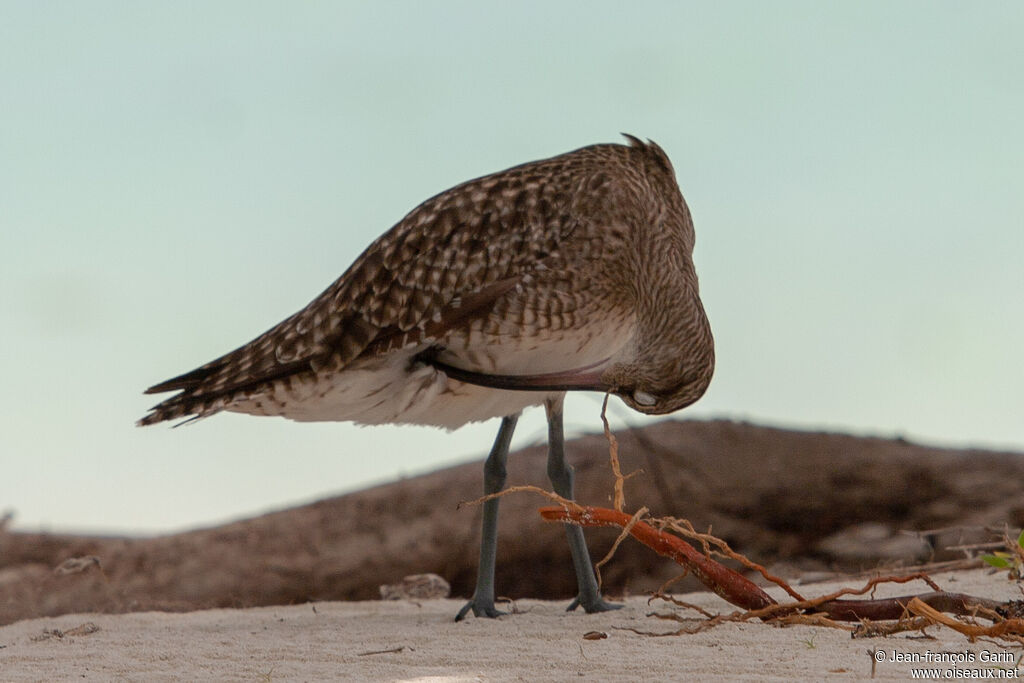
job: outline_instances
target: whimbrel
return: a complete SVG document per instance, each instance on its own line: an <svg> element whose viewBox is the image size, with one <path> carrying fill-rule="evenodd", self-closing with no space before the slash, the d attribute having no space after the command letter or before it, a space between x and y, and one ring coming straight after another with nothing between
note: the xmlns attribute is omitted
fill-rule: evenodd
<svg viewBox="0 0 1024 683"><path fill-rule="evenodd" d="M562 413L565 391L588 390L613 393L642 414L667 414L693 403L706 391L714 369L713 337L700 300L692 258L694 232L689 210L679 190L670 160L658 145L626 135L629 145L597 144L466 182L423 202L365 250L339 279L301 310L247 344L192 371L149 388L146 393L176 392L139 421L140 426L183 417L203 418L223 410L299 420L432 425L453 429L470 422L502 417L501 426L484 468L484 491L491 494L504 488L506 456L519 413L528 406L544 404L549 426L548 475L557 494L573 499L573 472L564 455ZM494 579L498 498L485 503L476 591L459 615L496 616ZM580 593L568 609L581 605L588 613L614 609L600 594L581 528L566 526Z"/></svg>

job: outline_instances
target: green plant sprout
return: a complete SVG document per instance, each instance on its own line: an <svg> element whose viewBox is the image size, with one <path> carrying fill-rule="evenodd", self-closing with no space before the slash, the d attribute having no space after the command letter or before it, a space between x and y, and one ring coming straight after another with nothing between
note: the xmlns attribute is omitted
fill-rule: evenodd
<svg viewBox="0 0 1024 683"><path fill-rule="evenodd" d="M1015 543L1010 540L1008 535L1004 534L1008 551L995 551L991 554L980 555L982 560L993 567L1009 570L1010 577L1016 580L1020 580L1024 574L1024 529L1018 536Z"/></svg>

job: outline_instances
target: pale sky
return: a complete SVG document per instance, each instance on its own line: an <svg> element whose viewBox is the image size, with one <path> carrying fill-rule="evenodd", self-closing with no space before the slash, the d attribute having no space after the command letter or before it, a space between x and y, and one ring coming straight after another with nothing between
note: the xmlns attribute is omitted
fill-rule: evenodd
<svg viewBox="0 0 1024 683"><path fill-rule="evenodd" d="M0 510L14 510L17 528L150 533L214 524L483 456L493 439L497 420L448 433L431 429L315 424L224 414L182 429L132 426L155 400L142 389L233 349L300 308L341 274L366 245L422 200L463 180L629 133L657 141L669 154L694 216L702 294L717 341L717 374L705 399L676 417L726 417L768 424L909 438L935 444L1024 448L1024 4L1017 2L758 2L477 2L0 2L0 415ZM598 395L569 398L567 426L571 433L600 430ZM521 423L515 446L544 439L543 411L535 408ZM615 412L638 425L645 420L619 403Z"/></svg>

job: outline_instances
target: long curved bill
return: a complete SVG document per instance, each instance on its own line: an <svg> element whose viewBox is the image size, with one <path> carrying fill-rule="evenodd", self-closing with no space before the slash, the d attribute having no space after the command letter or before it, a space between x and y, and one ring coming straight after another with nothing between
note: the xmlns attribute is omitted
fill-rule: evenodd
<svg viewBox="0 0 1024 683"><path fill-rule="evenodd" d="M450 378L460 382L490 388L523 391L594 391L607 392L613 389L601 380L602 368L608 360L606 359L591 365L563 372L523 375L504 375L483 373L456 367L431 358L423 358L422 361L445 373Z"/></svg>

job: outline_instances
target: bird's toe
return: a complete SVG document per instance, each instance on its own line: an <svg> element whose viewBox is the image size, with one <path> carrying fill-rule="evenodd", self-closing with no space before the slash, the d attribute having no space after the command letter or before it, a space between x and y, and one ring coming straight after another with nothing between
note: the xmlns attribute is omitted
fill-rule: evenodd
<svg viewBox="0 0 1024 683"><path fill-rule="evenodd" d="M623 604L608 602L598 595L596 598L588 599L577 596L570 604L565 611L574 611L577 607L582 606L586 613L596 613L617 610L622 608Z"/></svg>
<svg viewBox="0 0 1024 683"><path fill-rule="evenodd" d="M455 622L462 621L471 610L475 617L495 618L508 614L505 612L501 611L496 608L493 601L485 601L474 598L468 601L460 610L455 618Z"/></svg>

